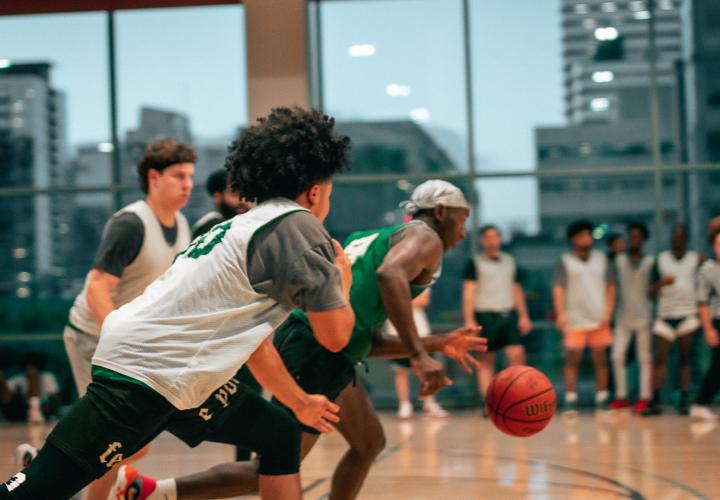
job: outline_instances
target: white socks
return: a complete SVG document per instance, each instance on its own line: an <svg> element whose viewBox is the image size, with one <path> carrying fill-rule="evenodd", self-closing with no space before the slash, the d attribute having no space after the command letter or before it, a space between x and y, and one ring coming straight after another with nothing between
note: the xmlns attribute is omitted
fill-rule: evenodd
<svg viewBox="0 0 720 500"><path fill-rule="evenodd" d="M151 495L147 497L147 500L177 500L177 489L175 479L168 479L158 480L156 484L156 489Z"/></svg>
<svg viewBox="0 0 720 500"><path fill-rule="evenodd" d="M566 392L565 397L565 402L568 403L573 403L577 402L578 396L576 392Z"/></svg>

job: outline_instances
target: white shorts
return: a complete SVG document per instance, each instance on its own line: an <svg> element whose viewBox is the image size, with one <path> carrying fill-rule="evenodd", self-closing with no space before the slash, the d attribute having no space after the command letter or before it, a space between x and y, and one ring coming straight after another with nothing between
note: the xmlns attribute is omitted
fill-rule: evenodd
<svg viewBox="0 0 720 500"><path fill-rule="evenodd" d="M653 333L658 336L662 337L671 342L677 340L678 338L692 333L699 329L701 325L697 315L691 315L684 318L658 318L653 325Z"/></svg>
<svg viewBox="0 0 720 500"><path fill-rule="evenodd" d="M68 326L66 326L63 333L63 339L72 370L73 375L80 397L84 396L88 386L92 380L91 372L92 358L100 338L79 332Z"/></svg>

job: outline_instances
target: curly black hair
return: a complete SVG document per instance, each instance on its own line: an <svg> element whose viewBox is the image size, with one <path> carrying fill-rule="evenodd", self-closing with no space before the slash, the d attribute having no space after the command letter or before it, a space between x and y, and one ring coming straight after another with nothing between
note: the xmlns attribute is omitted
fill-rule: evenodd
<svg viewBox="0 0 720 500"><path fill-rule="evenodd" d="M626 229L628 235L631 231L635 230L639 231L642 235L644 240L646 240L649 238L650 234L649 230L645 224L641 222L629 222Z"/></svg>
<svg viewBox="0 0 720 500"><path fill-rule="evenodd" d="M572 222L568 227L566 231L566 235L568 240L570 240L576 235L584 231L593 232L594 226L592 222L583 219Z"/></svg>
<svg viewBox="0 0 720 500"><path fill-rule="evenodd" d="M225 163L231 188L242 197L260 203L275 196L294 199L314 184L328 180L337 172L347 168L350 139L334 131L335 120L313 109L308 110L297 107L289 108L274 108L267 117L259 118L257 123L243 131L239 138L230 145Z"/></svg>

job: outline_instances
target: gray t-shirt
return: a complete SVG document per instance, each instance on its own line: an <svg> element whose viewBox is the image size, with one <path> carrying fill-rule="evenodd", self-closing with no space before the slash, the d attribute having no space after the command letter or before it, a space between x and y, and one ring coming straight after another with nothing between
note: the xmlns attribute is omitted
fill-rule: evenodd
<svg viewBox="0 0 720 500"><path fill-rule="evenodd" d="M335 254L331 238L325 229L312 214L303 211L292 213L256 232L248 248L247 267L251 284L256 292L266 294L281 304L288 304L306 311L320 312L340 307L345 304L341 288L325 285L329 283L340 283L340 271L334 264ZM297 255L294 261L287 259L289 255Z"/></svg>

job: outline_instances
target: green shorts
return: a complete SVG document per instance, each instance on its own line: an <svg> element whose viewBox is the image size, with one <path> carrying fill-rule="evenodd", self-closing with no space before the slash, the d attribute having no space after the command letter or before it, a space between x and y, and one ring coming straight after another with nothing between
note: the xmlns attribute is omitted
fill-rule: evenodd
<svg viewBox="0 0 720 500"><path fill-rule="evenodd" d="M514 310L503 313L489 312L476 312L475 317L478 325L482 327L481 336L488 339L488 352L494 352L502 349L507 346L517 345L521 345L521 338L518 326L518 316L517 311Z"/></svg>
<svg viewBox="0 0 720 500"><path fill-rule="evenodd" d="M275 333L274 344L289 372L303 390L309 394L321 394L334 401L343 389L355 380L355 372L353 364L340 352L334 353L326 349L315 340L311 327L301 320L291 316L280 327ZM306 426L302 426L304 432L319 434L317 430ZM272 401L280 405L277 400Z"/></svg>

